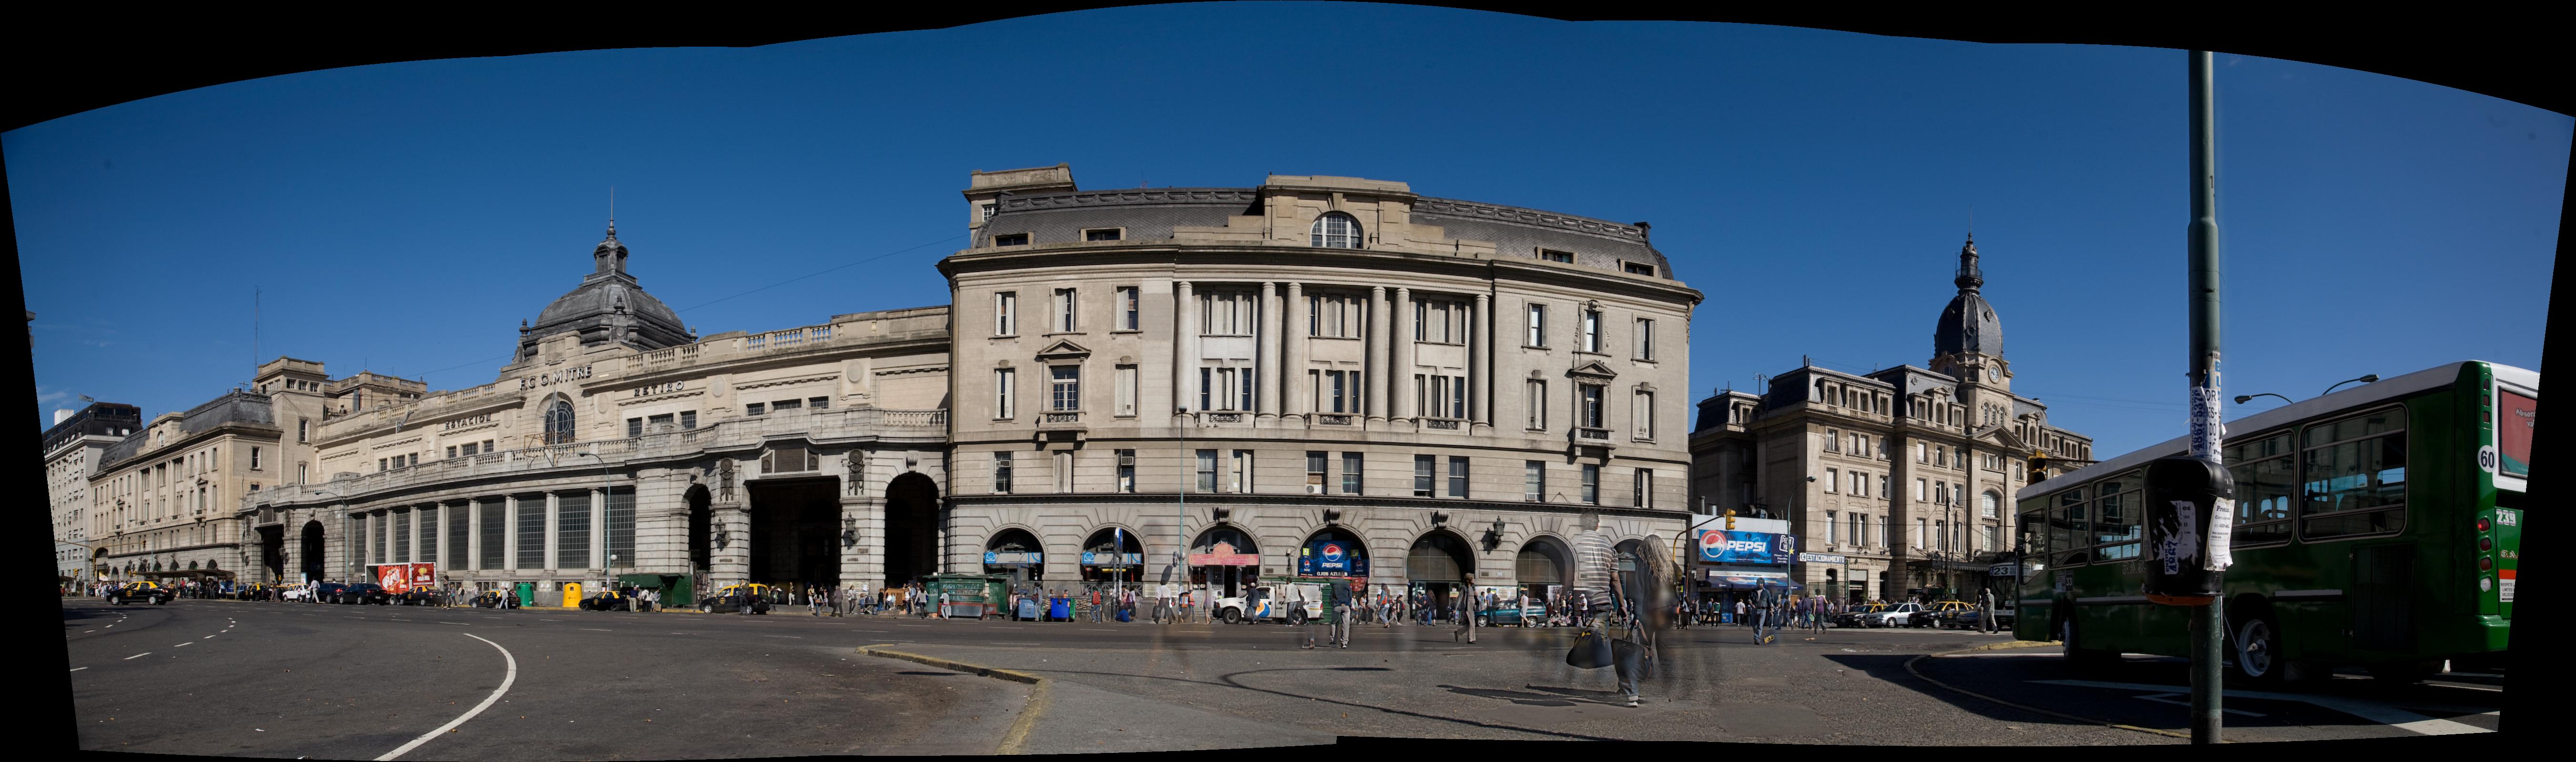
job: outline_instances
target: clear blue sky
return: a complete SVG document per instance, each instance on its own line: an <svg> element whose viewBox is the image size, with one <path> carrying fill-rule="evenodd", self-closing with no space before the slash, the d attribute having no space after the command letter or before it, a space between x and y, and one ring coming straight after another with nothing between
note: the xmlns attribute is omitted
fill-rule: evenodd
<svg viewBox="0 0 2576 762"><path fill-rule="evenodd" d="M416 62L296 74L189 91L75 115L0 135L35 341L39 422L80 395L141 405L148 415L195 406L251 376L253 287L265 290L261 353L325 361L335 376L367 368L457 389L488 382L514 346L517 324L578 283L602 230L611 184L633 272L703 334L812 325L839 313L947 302L934 261L962 245L967 172L1070 162L1084 187L1254 186L1269 172L1404 180L1420 193L1651 223L1678 276L1707 295L1691 331L1693 397L1796 367L1802 354L1844 371L1925 361L1970 209L2020 391L2050 403L2054 423L2094 435L2106 457L2182 433L2187 106L2184 53L2148 48L1979 44L1715 23L1569 23L1474 11L1385 5L1251 4L1132 7L746 49L649 49ZM2572 129L2570 117L2471 93L2375 74L2221 53L2218 62L2226 392L2310 396L2337 380L2478 358L2538 369ZM742 292L879 256L872 261L730 300Z"/></svg>

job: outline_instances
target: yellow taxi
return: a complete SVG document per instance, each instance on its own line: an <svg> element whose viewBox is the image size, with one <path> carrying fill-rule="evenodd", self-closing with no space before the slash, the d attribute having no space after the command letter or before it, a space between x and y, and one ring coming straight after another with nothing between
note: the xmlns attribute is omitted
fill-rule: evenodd
<svg viewBox="0 0 2576 762"><path fill-rule="evenodd" d="M1954 627L1958 616L1962 612L1975 610L1974 606L1962 601L1954 600L1944 600L1926 604L1926 611L1916 616L1925 617L1932 623L1945 629Z"/></svg>
<svg viewBox="0 0 2576 762"><path fill-rule="evenodd" d="M712 613L721 608L749 614L767 614L770 607L771 598L775 596L775 587L760 583L726 585L708 596L701 598L698 608L703 613Z"/></svg>
<svg viewBox="0 0 2576 762"><path fill-rule="evenodd" d="M146 603L154 605L165 605L175 598L174 592L153 582L145 581L127 583L112 589L104 597L109 604Z"/></svg>
<svg viewBox="0 0 2576 762"><path fill-rule="evenodd" d="M1857 604L1837 613L1833 619L1832 624L1838 627L1859 627L1869 620L1871 615L1885 612L1890 608L1890 604L1882 603Z"/></svg>

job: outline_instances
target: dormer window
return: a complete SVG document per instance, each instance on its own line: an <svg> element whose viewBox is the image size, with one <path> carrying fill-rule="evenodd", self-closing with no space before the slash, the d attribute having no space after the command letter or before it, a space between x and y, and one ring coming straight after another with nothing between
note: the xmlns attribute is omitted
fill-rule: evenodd
<svg viewBox="0 0 2576 762"><path fill-rule="evenodd" d="M1635 262L1622 261L1622 268L1625 273L1652 277L1657 273L1654 265Z"/></svg>
<svg viewBox="0 0 2576 762"><path fill-rule="evenodd" d="M1570 264L1574 262L1573 253L1559 250L1539 249L1539 254L1541 259L1548 261Z"/></svg>
<svg viewBox="0 0 2576 762"><path fill-rule="evenodd" d="M1029 244L1029 233L1017 233L1015 234L1002 234L994 236L993 245L997 247L1010 246L1020 246Z"/></svg>
<svg viewBox="0 0 2576 762"><path fill-rule="evenodd" d="M1310 228L1310 246L1325 248L1360 248L1361 230L1357 222L1351 215L1341 212L1328 212L1316 219Z"/></svg>
<svg viewBox="0 0 2576 762"><path fill-rule="evenodd" d="M1083 231L1084 241L1117 241L1123 239L1123 228L1107 228L1105 229L1087 229Z"/></svg>

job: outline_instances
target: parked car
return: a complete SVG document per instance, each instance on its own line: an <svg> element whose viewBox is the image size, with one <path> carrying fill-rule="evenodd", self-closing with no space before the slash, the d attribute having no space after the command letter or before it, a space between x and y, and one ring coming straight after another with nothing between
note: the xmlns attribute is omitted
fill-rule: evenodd
<svg viewBox="0 0 2576 762"><path fill-rule="evenodd" d="M282 587L279 592L278 601L310 601L313 585L300 583Z"/></svg>
<svg viewBox="0 0 2576 762"><path fill-rule="evenodd" d="M394 601L402 605L411 606L434 606L439 604L441 596L438 591L426 589L415 589L393 596Z"/></svg>
<svg viewBox="0 0 2576 762"><path fill-rule="evenodd" d="M1891 608L1890 604L1880 603L1858 604L1843 611L1836 613L1831 622L1835 627L1857 627L1876 626L1863 620L1874 614L1882 613Z"/></svg>
<svg viewBox="0 0 2576 762"><path fill-rule="evenodd" d="M502 591L487 591L475 598L472 605L479 608L519 608L519 602L516 597Z"/></svg>
<svg viewBox="0 0 2576 762"><path fill-rule="evenodd" d="M613 588L585 599L580 604L580 609L596 611L629 611L633 601Z"/></svg>
<svg viewBox="0 0 2576 762"><path fill-rule="evenodd" d="M377 583L355 583L344 585L338 592L335 602L344 604L359 605L373 604L378 605L389 605L394 595Z"/></svg>
<svg viewBox="0 0 2576 762"><path fill-rule="evenodd" d="M1525 620L1535 620L1543 616L1543 609L1535 605L1525 608L1519 607L1516 600L1512 605L1501 605L1481 610L1478 615L1478 625L1485 627L1522 626Z"/></svg>
<svg viewBox="0 0 2576 762"><path fill-rule="evenodd" d="M109 604L118 604L135 603L157 605L166 605L176 597L174 592L155 583L146 581L129 583L112 589L106 594L105 599Z"/></svg>
<svg viewBox="0 0 2576 762"><path fill-rule="evenodd" d="M1944 600L1928 604L1924 618L1926 624L1936 625L1944 630L1958 626L1956 620L1960 613L1974 610L1973 606L1963 601L1953 600Z"/></svg>
<svg viewBox="0 0 2576 762"><path fill-rule="evenodd" d="M1857 620L1861 626L1870 628L1883 627L1919 627L1928 624L1929 620L1922 616L1925 608L1920 604L1908 602L1900 604L1886 605L1861 614Z"/></svg>
<svg viewBox="0 0 2576 762"><path fill-rule="evenodd" d="M350 585L346 583L330 582L323 582L313 586L309 592L308 599L316 603L328 603L335 604L340 603L344 593Z"/></svg>

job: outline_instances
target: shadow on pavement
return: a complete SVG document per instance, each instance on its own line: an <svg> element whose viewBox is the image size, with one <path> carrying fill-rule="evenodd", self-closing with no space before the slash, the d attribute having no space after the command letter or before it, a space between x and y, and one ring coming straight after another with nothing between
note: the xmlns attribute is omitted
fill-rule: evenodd
<svg viewBox="0 0 2576 762"><path fill-rule="evenodd" d="M1573 706L1577 703L1555 694L1529 693L1509 690L1469 688L1444 684L1439 687L1456 694L1484 698L1505 700L1515 704L1538 706Z"/></svg>

